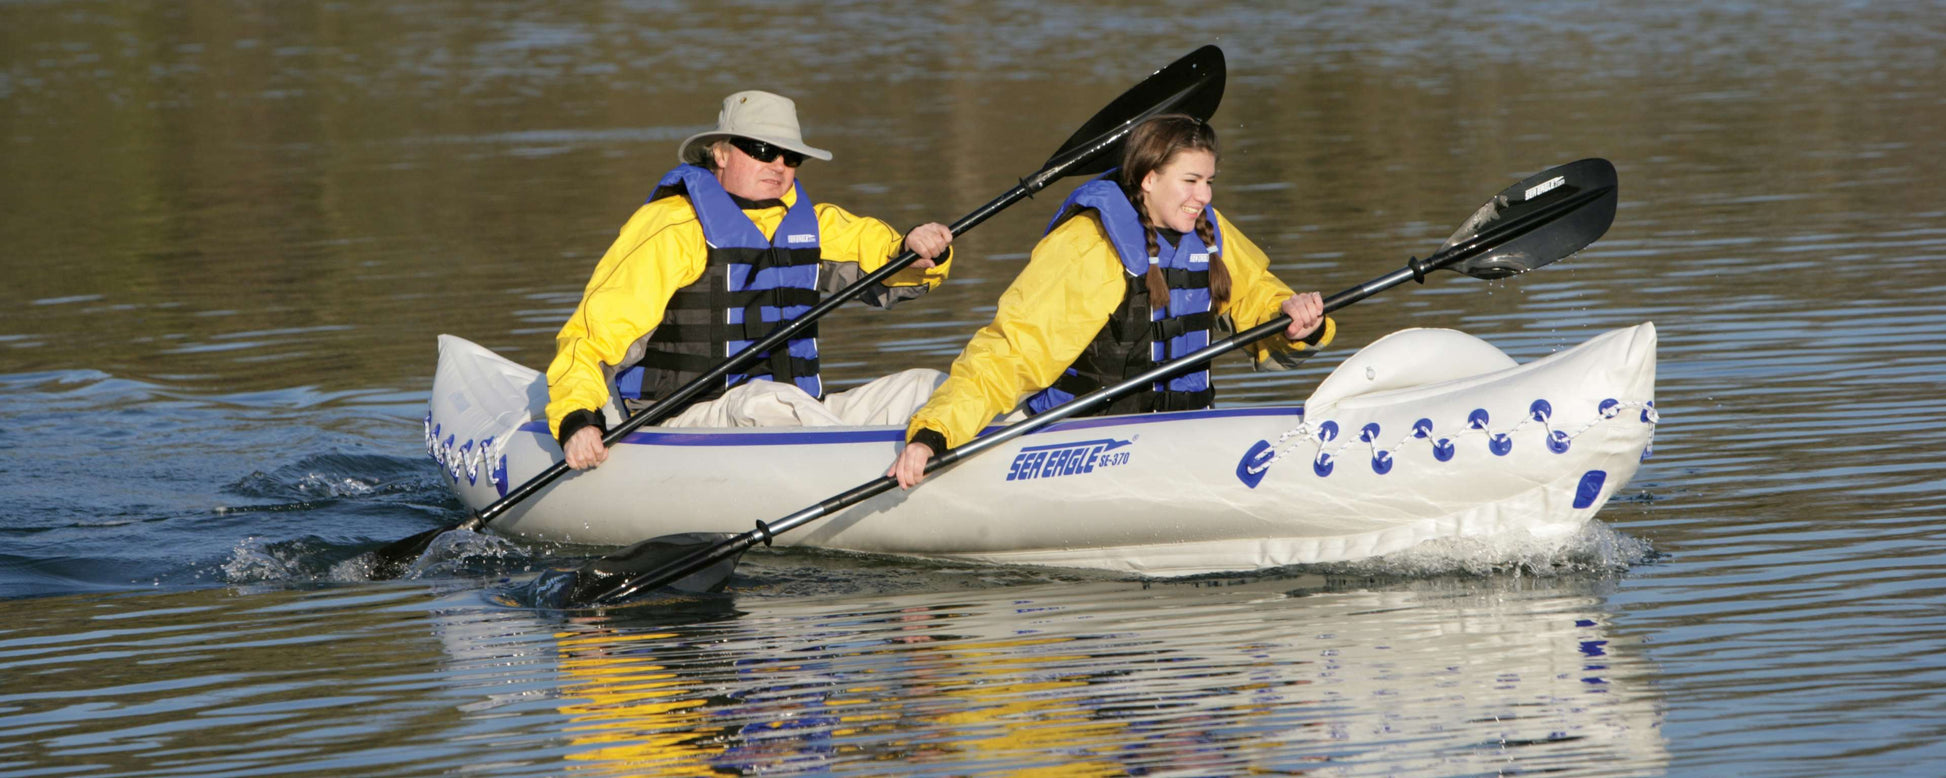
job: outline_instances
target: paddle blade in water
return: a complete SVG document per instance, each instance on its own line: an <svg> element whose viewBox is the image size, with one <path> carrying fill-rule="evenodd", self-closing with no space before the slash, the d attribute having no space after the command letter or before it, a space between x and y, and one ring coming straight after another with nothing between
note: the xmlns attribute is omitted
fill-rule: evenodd
<svg viewBox="0 0 1946 778"><path fill-rule="evenodd" d="M433 541L442 534L457 528L436 528L389 544L373 552L373 562L370 575L373 580L380 580L396 578L404 574L411 564L427 551Z"/></svg>
<svg viewBox="0 0 1946 778"><path fill-rule="evenodd" d="M668 588L687 593L718 592L726 585L741 554L730 554L714 560L702 568L687 573L668 573L681 564L734 542L735 536L718 533L683 533L657 537L641 542L615 553L594 559L574 571L575 578L568 595L569 602L580 604L594 604L609 598L610 593L629 582L636 582L636 589Z"/></svg>
<svg viewBox="0 0 1946 778"><path fill-rule="evenodd" d="M1474 277L1488 279L1502 278L1535 269L1575 253L1603 235L1613 221L1618 196L1616 170L1606 159L1590 158L1552 168L1529 177L1502 191L1475 213L1442 246L1438 255L1453 252L1465 256L1447 267Z"/></svg>
<svg viewBox="0 0 1946 778"><path fill-rule="evenodd" d="M1061 175L1089 175L1101 173L1120 164L1120 140L1145 118L1167 113L1184 113L1207 121L1217 109L1223 94L1226 70L1224 57L1218 46L1206 45L1162 68L1106 106L1073 134L1050 158L1045 168L1061 168ZM1068 155L1087 149L1091 155L1074 168L1062 168ZM1109 142L1106 147L1100 147L1104 140Z"/></svg>

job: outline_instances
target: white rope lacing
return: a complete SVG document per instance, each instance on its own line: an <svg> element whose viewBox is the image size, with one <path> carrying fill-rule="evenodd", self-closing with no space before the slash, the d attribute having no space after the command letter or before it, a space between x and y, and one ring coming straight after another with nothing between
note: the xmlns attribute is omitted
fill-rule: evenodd
<svg viewBox="0 0 1946 778"><path fill-rule="evenodd" d="M483 473L497 487L504 490L504 450L508 440L490 437L479 441L469 439L462 441L454 434L442 434L442 428L434 422L429 410L424 419L424 436L429 456L442 466L455 481L465 478L469 484L477 484Z"/></svg>

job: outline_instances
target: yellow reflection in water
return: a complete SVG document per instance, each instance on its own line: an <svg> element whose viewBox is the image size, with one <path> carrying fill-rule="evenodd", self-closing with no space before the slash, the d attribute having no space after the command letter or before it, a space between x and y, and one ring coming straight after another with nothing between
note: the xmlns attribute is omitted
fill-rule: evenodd
<svg viewBox="0 0 1946 778"><path fill-rule="evenodd" d="M822 670L803 664L764 664L735 668L739 688L780 694L769 702L734 701L710 682L731 660L703 655L702 661L659 658L659 646L682 636L667 632L630 634L605 630L556 633L564 701L560 708L574 724L566 731L574 748L567 758L581 770L634 775L686 775L849 756L909 763L957 763L1002 757L1010 775L1109 776L1127 773L1111 756L1127 726L1082 707L1085 698L1063 692L1088 685L1089 677L1035 678L1037 667L1087 666L1095 660L1085 655L1047 651L1073 638L1025 638L954 643L916 634L848 656L881 660L860 662L856 673L885 678L885 683L816 684ZM1031 763L1060 754L1043 767Z"/></svg>
<svg viewBox="0 0 1946 778"><path fill-rule="evenodd" d="M602 631L589 633L559 632L556 636L563 678L561 711L576 725L569 727L570 742L578 748L567 759L597 769L605 767L635 775L691 775L714 772L711 761L728 750L722 738L709 731L708 700L694 688L695 681L643 651L629 651L630 646L647 645L677 637L669 633L626 634Z"/></svg>

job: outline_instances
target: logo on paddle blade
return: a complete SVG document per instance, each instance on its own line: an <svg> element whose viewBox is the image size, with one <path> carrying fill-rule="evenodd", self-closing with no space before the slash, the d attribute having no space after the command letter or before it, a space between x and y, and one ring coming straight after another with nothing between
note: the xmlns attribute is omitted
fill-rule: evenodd
<svg viewBox="0 0 1946 778"><path fill-rule="evenodd" d="M1011 464L1005 480L1012 481L1067 476L1091 473L1098 469L1120 466L1128 463L1131 453L1123 448L1132 445L1133 440L1098 439L1096 440L1022 448Z"/></svg>

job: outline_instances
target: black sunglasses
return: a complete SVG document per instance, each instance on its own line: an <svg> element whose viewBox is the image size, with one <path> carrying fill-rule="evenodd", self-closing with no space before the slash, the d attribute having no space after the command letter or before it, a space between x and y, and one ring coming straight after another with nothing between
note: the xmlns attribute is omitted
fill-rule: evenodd
<svg viewBox="0 0 1946 778"><path fill-rule="evenodd" d="M781 155L786 166L793 168L799 167L806 159L805 155L762 141L741 137L730 137L729 143L758 162L769 163Z"/></svg>

